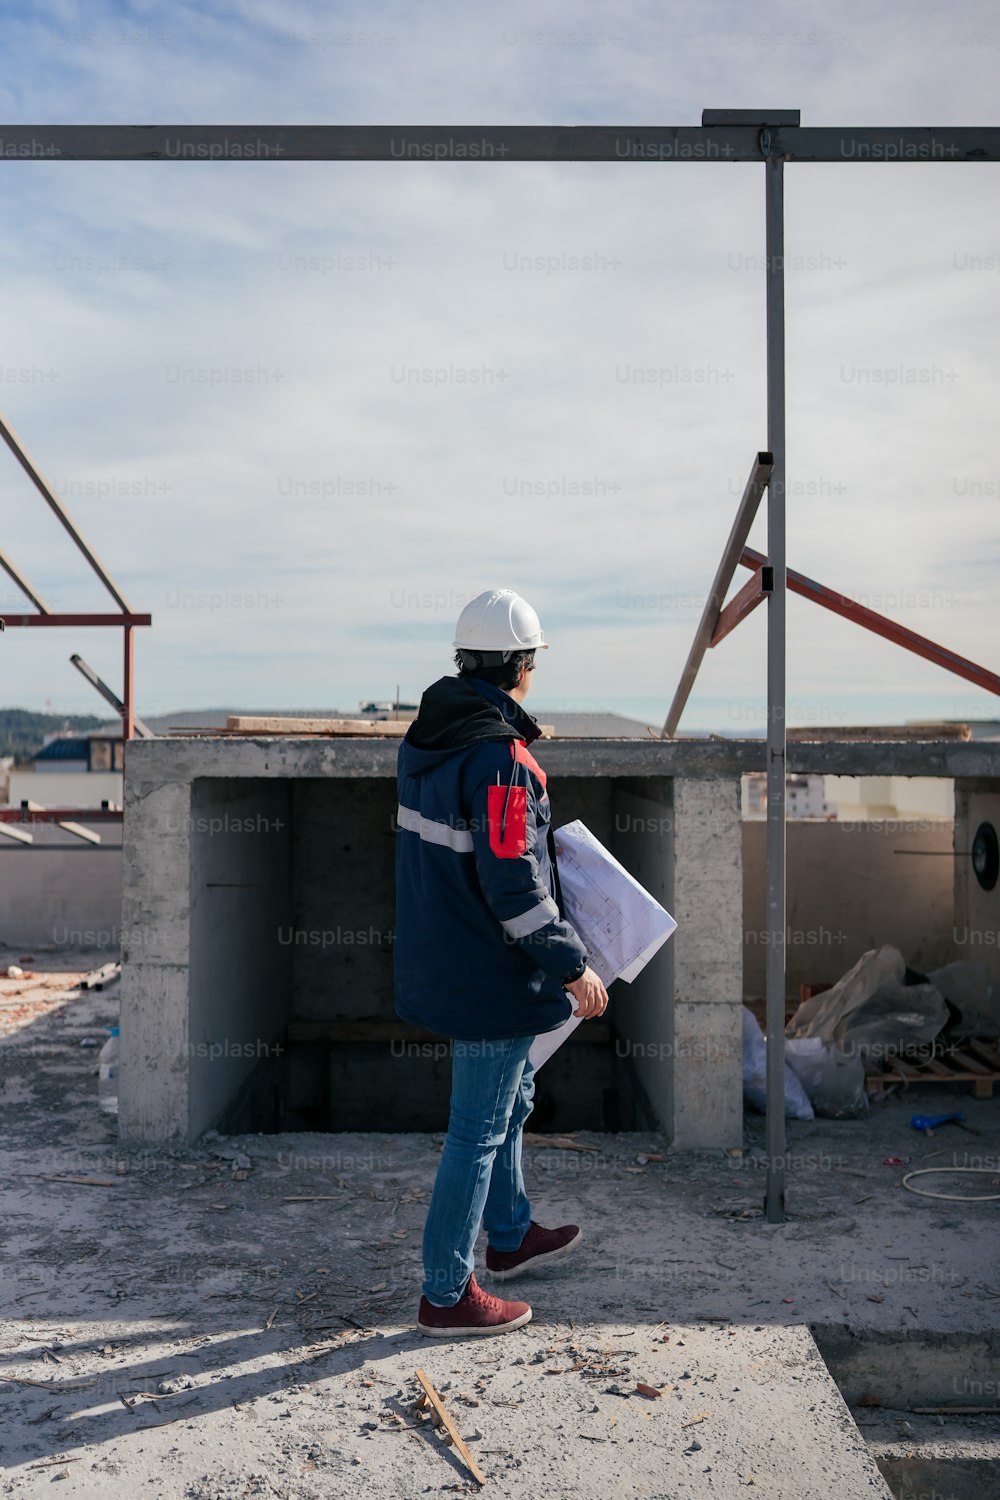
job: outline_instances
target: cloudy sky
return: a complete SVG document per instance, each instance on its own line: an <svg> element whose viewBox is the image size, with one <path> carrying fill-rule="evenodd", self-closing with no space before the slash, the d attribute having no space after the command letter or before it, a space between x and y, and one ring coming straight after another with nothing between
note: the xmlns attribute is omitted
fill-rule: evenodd
<svg viewBox="0 0 1000 1500"><path fill-rule="evenodd" d="M449 668L453 621L466 598L488 586L514 586L535 604L550 642L532 693L537 708L611 708L659 723L667 709L754 453L765 445L763 169L747 164L206 163L84 164L2 161L0 404L135 608L153 613L153 628L136 633L139 713L218 705L351 708L365 697L413 696ZM1000 25L988 0L950 9L937 3L653 4L288 3L38 4L3 11L0 122L698 125L703 107L799 107L804 125L999 124ZM1000 165L846 163L787 167L789 564L968 657L998 669ZM997 699L793 596L789 601L789 722L995 716ZM100 701L67 661L77 651L120 688L118 632L8 630L0 645L0 704L100 712ZM115 607L5 449L0 455L0 541L55 610ZM683 725L736 732L764 727L765 610L760 610L706 660ZM2 608L20 610L22 598L0 574ZM764 551L763 515L750 541Z"/></svg>

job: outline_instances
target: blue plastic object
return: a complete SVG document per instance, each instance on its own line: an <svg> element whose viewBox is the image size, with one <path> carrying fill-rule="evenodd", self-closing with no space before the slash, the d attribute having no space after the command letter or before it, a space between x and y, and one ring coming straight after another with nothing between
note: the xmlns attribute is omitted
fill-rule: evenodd
<svg viewBox="0 0 1000 1500"><path fill-rule="evenodd" d="M911 1126L926 1133L942 1125L953 1122L960 1123L964 1122L964 1116L961 1112L934 1116L915 1115L911 1119Z"/></svg>

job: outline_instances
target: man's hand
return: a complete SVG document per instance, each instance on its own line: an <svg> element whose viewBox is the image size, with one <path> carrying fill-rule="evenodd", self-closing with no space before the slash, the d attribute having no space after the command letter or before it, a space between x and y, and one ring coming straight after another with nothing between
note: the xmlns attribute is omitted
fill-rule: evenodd
<svg viewBox="0 0 1000 1500"><path fill-rule="evenodd" d="M595 972L588 966L578 980L564 986L577 1002L577 1008L573 1014L583 1019L589 1019L601 1016L608 1005L608 995L603 983Z"/></svg>

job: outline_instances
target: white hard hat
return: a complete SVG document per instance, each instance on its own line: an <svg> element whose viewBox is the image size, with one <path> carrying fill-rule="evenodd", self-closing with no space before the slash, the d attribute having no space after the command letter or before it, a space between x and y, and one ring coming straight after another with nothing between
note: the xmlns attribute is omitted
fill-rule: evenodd
<svg viewBox="0 0 1000 1500"><path fill-rule="evenodd" d="M530 604L510 588L484 591L469 602L460 613L453 643L455 647L476 651L497 651L507 653L517 650L547 649L537 614Z"/></svg>

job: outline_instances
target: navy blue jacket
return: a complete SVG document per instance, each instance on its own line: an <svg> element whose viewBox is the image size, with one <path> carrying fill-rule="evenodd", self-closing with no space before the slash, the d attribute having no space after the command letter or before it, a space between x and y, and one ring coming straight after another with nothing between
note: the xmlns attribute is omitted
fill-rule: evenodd
<svg viewBox="0 0 1000 1500"><path fill-rule="evenodd" d="M540 734L535 720L503 690L471 678L444 677L425 691L417 717L400 745L397 776L396 931L393 954L396 1014L451 1038L468 1039L535 1035L559 1027L576 1006L562 984L580 977L588 961L584 944L560 911L547 842L551 816L545 775L526 746Z"/></svg>

